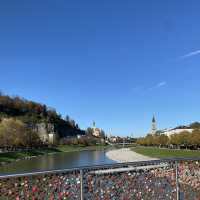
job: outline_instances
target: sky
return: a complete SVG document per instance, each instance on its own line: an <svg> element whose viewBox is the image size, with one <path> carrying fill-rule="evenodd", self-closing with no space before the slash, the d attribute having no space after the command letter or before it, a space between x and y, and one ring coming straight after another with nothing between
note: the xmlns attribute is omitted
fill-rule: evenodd
<svg viewBox="0 0 200 200"><path fill-rule="evenodd" d="M115 135L124 135L143 136L150 130L152 116L155 115L159 129L167 128L190 123L194 121L200 121L200 75L200 1L196 0L177 0L171 1L147 0L58 0L14 0L10 1L2 0L0 4L0 90L9 95L18 95L27 99L47 104L48 106L53 107L64 116L68 115L75 119L82 129L91 126L93 119L97 126L104 129L107 133L111 132Z"/></svg>

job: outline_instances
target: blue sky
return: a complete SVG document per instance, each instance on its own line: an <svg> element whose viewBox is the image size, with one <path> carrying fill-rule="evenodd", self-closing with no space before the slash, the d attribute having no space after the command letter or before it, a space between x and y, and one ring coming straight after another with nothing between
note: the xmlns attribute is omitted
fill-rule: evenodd
<svg viewBox="0 0 200 200"><path fill-rule="evenodd" d="M128 135L132 133L136 136L143 135L149 131L152 115L155 114L159 128L172 127L181 124L187 124L193 121L200 121L200 82L199 78L200 70L200 1L176 1L141 0L104 0L100 1L94 0L62 0L56 1L50 0L46 1L40 0L14 0L12 1L0 1L0 88L3 92L13 95L19 95L28 99L44 103L57 109L58 112L65 116L67 114L76 120L82 128L86 128L95 120L98 126L117 135Z"/></svg>

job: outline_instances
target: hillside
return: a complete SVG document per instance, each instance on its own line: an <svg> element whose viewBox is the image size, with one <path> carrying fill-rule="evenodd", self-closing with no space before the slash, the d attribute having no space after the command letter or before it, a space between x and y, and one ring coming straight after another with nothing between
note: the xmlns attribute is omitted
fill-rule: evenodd
<svg viewBox="0 0 200 200"><path fill-rule="evenodd" d="M44 125L44 127L48 127L50 123L53 128L53 132L55 132L60 138L70 136L74 136L78 134L83 135L81 134L85 134L85 131L81 130L80 129L77 123L68 116L64 119L63 119L61 115L57 113L55 109L51 108L44 104L39 103L32 101L27 100L23 98L17 96L13 97L0 93L0 117L1 119L6 118L14 118L19 120L23 122L29 126L30 127L35 127L39 125Z"/></svg>

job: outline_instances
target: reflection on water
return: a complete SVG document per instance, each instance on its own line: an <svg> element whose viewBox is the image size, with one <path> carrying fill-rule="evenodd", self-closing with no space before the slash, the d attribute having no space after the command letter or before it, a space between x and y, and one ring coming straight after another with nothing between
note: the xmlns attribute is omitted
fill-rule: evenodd
<svg viewBox="0 0 200 200"><path fill-rule="evenodd" d="M6 166L2 167L0 167L0 174L21 173L26 172L39 171L48 170L61 169L77 167L91 165L104 164L108 164L113 163L115 162L111 160L106 157L105 152L106 151L82 151L80 152L75 152L63 153L48 155L43 156L30 159L31 160L23 160L16 162L14 162Z"/></svg>

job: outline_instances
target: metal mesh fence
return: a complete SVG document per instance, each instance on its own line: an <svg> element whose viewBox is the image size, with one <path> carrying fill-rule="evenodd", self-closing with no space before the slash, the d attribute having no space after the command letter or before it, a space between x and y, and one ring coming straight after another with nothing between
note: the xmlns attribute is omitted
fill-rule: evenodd
<svg viewBox="0 0 200 200"><path fill-rule="evenodd" d="M80 175L79 171L71 171L69 172L44 174L18 177L5 178L0 180L0 199L5 200L40 200L51 199L49 200L60 199L75 200L80 199Z"/></svg>
<svg viewBox="0 0 200 200"><path fill-rule="evenodd" d="M167 163L153 164L149 165L137 166L128 165L123 167L106 169L104 168L96 170L88 170L84 172L84 199L111 200L116 200L149 199L163 200L164 199L168 200L172 199L176 199L176 182L175 167L174 162L169 162Z"/></svg>
<svg viewBox="0 0 200 200"><path fill-rule="evenodd" d="M160 160L143 162L125 163L87 167L72 169L60 170L44 172L39 172L28 174L5 176L0 176L0 200L59 200L65 199L70 200L151 200L149 199L158 200L200 200L200 160L172 159L174 160Z"/></svg>
<svg viewBox="0 0 200 200"><path fill-rule="evenodd" d="M196 200L200 200L200 161L180 161L178 165L178 179L180 187L180 199L187 199Z"/></svg>

